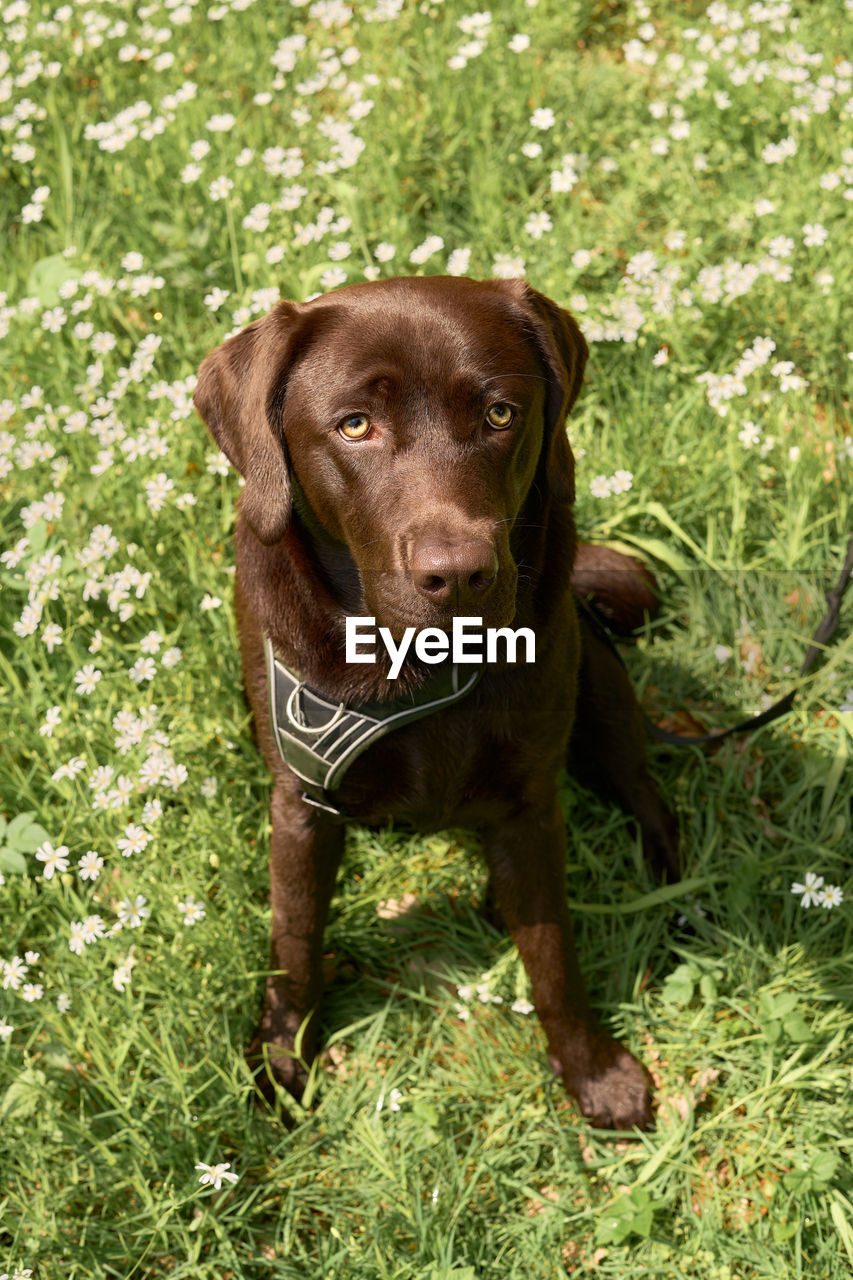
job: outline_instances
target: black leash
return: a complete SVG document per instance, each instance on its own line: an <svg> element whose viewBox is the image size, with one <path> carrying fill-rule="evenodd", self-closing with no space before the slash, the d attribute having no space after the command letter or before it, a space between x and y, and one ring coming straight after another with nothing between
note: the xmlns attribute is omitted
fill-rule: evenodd
<svg viewBox="0 0 853 1280"><path fill-rule="evenodd" d="M697 736L680 735L663 729L656 724L643 712L647 733L655 740L666 745L681 746L699 746L719 741L730 735L756 729L781 717L789 712L799 691L794 689L758 715L748 718L733 726ZM842 572L836 587L824 594L829 607L813 635L799 674L805 676L837 628L843 594L853 573L853 535L851 535ZM607 626L587 601L576 596L576 601L599 635L624 666L622 657Z"/></svg>

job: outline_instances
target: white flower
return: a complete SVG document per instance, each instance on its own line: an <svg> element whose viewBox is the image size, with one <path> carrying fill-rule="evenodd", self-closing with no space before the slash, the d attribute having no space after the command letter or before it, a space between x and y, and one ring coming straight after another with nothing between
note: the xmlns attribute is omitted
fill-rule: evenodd
<svg viewBox="0 0 853 1280"><path fill-rule="evenodd" d="M271 207L268 203L259 203L252 208L242 221L243 228L258 232L262 232L268 229Z"/></svg>
<svg viewBox="0 0 853 1280"><path fill-rule="evenodd" d="M36 851L36 858L45 864L43 874L45 880L50 880L56 872L64 873L68 868L68 848L63 845L55 849L48 840L42 844Z"/></svg>
<svg viewBox="0 0 853 1280"><path fill-rule="evenodd" d="M603 475L599 475L590 480L590 492L594 497L603 498L609 496L611 492L611 483L609 478Z"/></svg>
<svg viewBox="0 0 853 1280"><path fill-rule="evenodd" d="M196 901L193 895L188 895L186 901L179 901L177 906L183 917L184 926L191 926L204 918L206 913L204 905Z"/></svg>
<svg viewBox="0 0 853 1280"><path fill-rule="evenodd" d="M794 882L791 886L791 892L796 895L801 895L801 906L807 908L813 905L821 905L821 892L824 882L823 878L810 871L805 877L805 884Z"/></svg>
<svg viewBox="0 0 853 1280"><path fill-rule="evenodd" d="M497 253L494 258L492 269L492 276L496 278L509 279L518 278L524 276L525 270L525 263L523 257Z"/></svg>
<svg viewBox="0 0 853 1280"><path fill-rule="evenodd" d="M805 224L802 229L804 234L804 244L808 247L816 247L824 244L827 239L829 234L826 228L817 222L816 224Z"/></svg>
<svg viewBox="0 0 853 1280"><path fill-rule="evenodd" d="M209 194L211 200L216 201L225 199L234 186L233 182L224 175L220 175L210 183Z"/></svg>
<svg viewBox="0 0 853 1280"><path fill-rule="evenodd" d="M55 728L60 724L61 718L61 709L57 705L48 709L45 715L45 722L40 727L39 731L41 736L51 737Z"/></svg>
<svg viewBox="0 0 853 1280"><path fill-rule="evenodd" d="M117 846L123 857L128 857L145 849L152 837L142 828L132 823L125 828L124 836L116 841Z"/></svg>
<svg viewBox="0 0 853 1280"><path fill-rule="evenodd" d="M2 984L4 989L18 990L28 971L28 967L22 958L16 955L9 962L3 962L3 979Z"/></svg>
<svg viewBox="0 0 853 1280"><path fill-rule="evenodd" d="M433 254L441 250L444 246L444 240L439 236L435 235L431 235L411 252L409 259L410 262L417 265L421 265L427 261Z"/></svg>
<svg viewBox="0 0 853 1280"><path fill-rule="evenodd" d="M135 965L134 950L132 946L123 962L115 969L113 976L113 986L118 992L123 992L130 983L132 974L132 969Z"/></svg>
<svg viewBox="0 0 853 1280"><path fill-rule="evenodd" d="M610 486L611 492L615 494L629 491L631 489L633 477L632 473L626 470L617 470L614 474L610 481Z"/></svg>
<svg viewBox="0 0 853 1280"><path fill-rule="evenodd" d="M220 1190L223 1180L235 1185L240 1176L230 1171L231 1167L230 1162L213 1165L198 1163L194 1166L196 1170L202 1170L201 1175L198 1180L201 1185L210 1185L216 1190Z"/></svg>
<svg viewBox="0 0 853 1280"><path fill-rule="evenodd" d="M137 660L129 670L130 677L135 683L139 684L145 681L153 679L156 674L156 664L153 658L149 657L145 657Z"/></svg>
<svg viewBox="0 0 853 1280"><path fill-rule="evenodd" d="M527 1015L533 1012L534 1006L527 1000L523 998L518 998L513 1003L511 1007L512 1011L522 1014Z"/></svg>
<svg viewBox="0 0 853 1280"><path fill-rule="evenodd" d="M201 610L206 611L221 607L222 603L221 599L208 593L206 593L203 598L200 605Z"/></svg>
<svg viewBox="0 0 853 1280"><path fill-rule="evenodd" d="M230 295L230 291L216 287L204 296L204 304L211 310L215 312L221 307Z"/></svg>
<svg viewBox="0 0 853 1280"><path fill-rule="evenodd" d="M149 916L150 912L146 904L148 900L141 894L136 896L133 902L129 899L125 899L120 902L118 910L118 918L121 923L131 928L138 928L142 923L143 919Z"/></svg>
<svg viewBox="0 0 853 1280"><path fill-rule="evenodd" d="M470 248L460 248L452 251L449 256L447 262L447 273L452 276L462 276L466 274L468 270L470 262L471 252Z"/></svg>
<svg viewBox="0 0 853 1280"><path fill-rule="evenodd" d="M89 850L86 854L81 857L78 862L78 873L82 880L96 880L104 864L104 860L93 850Z"/></svg>
<svg viewBox="0 0 853 1280"><path fill-rule="evenodd" d="M529 235L535 239L540 239L545 232L552 230L553 224L549 214L545 211L540 211L529 216L525 224L524 229Z"/></svg>
<svg viewBox="0 0 853 1280"><path fill-rule="evenodd" d="M102 672L91 664L88 664L75 674L74 679L78 693L87 695L92 693L102 676Z"/></svg>
<svg viewBox="0 0 853 1280"><path fill-rule="evenodd" d="M43 628L42 635L42 640L49 653L52 654L55 648L63 643L62 634L62 629L57 623L49 623Z"/></svg>
<svg viewBox="0 0 853 1280"><path fill-rule="evenodd" d="M762 434L762 430L755 422L747 421L737 435L739 440L745 448L749 448L758 443Z"/></svg>
<svg viewBox="0 0 853 1280"><path fill-rule="evenodd" d="M531 42L529 36L525 34L519 33L512 37L508 44L509 49L515 53L520 53L526 51L529 47Z"/></svg>
<svg viewBox="0 0 853 1280"><path fill-rule="evenodd" d="M346 270L340 267L334 267L323 272L320 279L320 283L324 289L329 290L344 284L348 278Z"/></svg>
<svg viewBox="0 0 853 1280"><path fill-rule="evenodd" d="M833 885L826 885L822 890L819 896L819 901L821 906L828 909L838 906L844 901L844 895L842 890L839 886Z"/></svg>
<svg viewBox="0 0 853 1280"><path fill-rule="evenodd" d="M552 128L556 121L555 115L552 109L548 108L537 108L530 117L530 124L535 128L542 130L546 130Z"/></svg>

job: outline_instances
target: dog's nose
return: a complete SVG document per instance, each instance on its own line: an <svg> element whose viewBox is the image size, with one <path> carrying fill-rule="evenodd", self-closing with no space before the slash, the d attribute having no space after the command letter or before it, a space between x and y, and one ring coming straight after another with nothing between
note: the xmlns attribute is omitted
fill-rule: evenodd
<svg viewBox="0 0 853 1280"><path fill-rule="evenodd" d="M494 547L484 541L472 541L459 544L425 543L415 548L412 556L410 572L411 580L417 591L432 603L461 610L475 607L488 593L496 581L498 570L498 559Z"/></svg>

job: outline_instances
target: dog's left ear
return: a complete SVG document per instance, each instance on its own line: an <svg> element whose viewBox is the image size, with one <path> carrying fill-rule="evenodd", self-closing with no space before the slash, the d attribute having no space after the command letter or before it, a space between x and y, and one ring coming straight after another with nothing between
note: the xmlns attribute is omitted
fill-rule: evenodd
<svg viewBox="0 0 853 1280"><path fill-rule="evenodd" d="M287 528L291 506L291 488L281 421L285 386L301 329L299 303L281 302L263 318L251 324L226 341L203 361L193 399L197 410L218 445L247 481L240 499L240 510L261 542L268 545L281 540Z"/></svg>
<svg viewBox="0 0 853 1280"><path fill-rule="evenodd" d="M587 344L574 318L565 310L524 282L512 282L524 285L522 298L532 330L549 375L545 409L545 423L546 477L550 491L556 501L569 504L575 499L574 462L565 429L565 420L580 393L588 352Z"/></svg>

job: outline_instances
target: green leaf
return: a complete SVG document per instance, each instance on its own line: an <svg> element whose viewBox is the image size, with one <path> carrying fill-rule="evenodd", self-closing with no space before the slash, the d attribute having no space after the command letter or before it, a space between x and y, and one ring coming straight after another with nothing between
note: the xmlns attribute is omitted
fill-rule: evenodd
<svg viewBox="0 0 853 1280"><path fill-rule="evenodd" d="M799 1216L795 1215L777 1222L773 1224L772 1233L774 1241L781 1244L792 1238L797 1232L800 1226L800 1220Z"/></svg>
<svg viewBox="0 0 853 1280"><path fill-rule="evenodd" d="M33 523L33 524L27 532L27 537L32 551L37 554L42 552L46 546L47 536L47 524L44 519L40 518Z"/></svg>
<svg viewBox="0 0 853 1280"><path fill-rule="evenodd" d="M24 1069L14 1082L8 1088L0 1103L0 1118L4 1121L18 1121L29 1118L43 1105L46 1079L44 1072L38 1069L29 1067Z"/></svg>
<svg viewBox="0 0 853 1280"><path fill-rule="evenodd" d="M839 1158L834 1152L820 1152L813 1157L808 1164L790 1171L782 1177L785 1188L795 1194L802 1194L809 1191L823 1192L831 1185L839 1163Z"/></svg>
<svg viewBox="0 0 853 1280"><path fill-rule="evenodd" d="M648 1192L643 1186L637 1186L629 1193L624 1194L616 1201L596 1228L596 1242L600 1244L620 1243L632 1235L638 1235L642 1238L648 1238L651 1233L655 1211L658 1206L652 1202Z"/></svg>
<svg viewBox="0 0 853 1280"><path fill-rule="evenodd" d="M706 973L702 975L699 984L699 988L704 1000L708 1003L715 1003L717 995L717 985L714 975L710 973Z"/></svg>
<svg viewBox="0 0 853 1280"><path fill-rule="evenodd" d="M811 1162L811 1171L817 1182L819 1190L829 1186L835 1176L839 1163L839 1156L832 1151L824 1151L817 1154Z"/></svg>
<svg viewBox="0 0 853 1280"><path fill-rule="evenodd" d="M0 872L5 872L13 874L25 874L27 870L27 864L25 859L22 854L13 849L3 846L0 850Z"/></svg>
<svg viewBox="0 0 853 1280"><path fill-rule="evenodd" d="M48 839L48 833L43 827L33 822L34 812L27 812L17 816L9 826L5 837L7 846L22 853L32 853Z"/></svg>
<svg viewBox="0 0 853 1280"><path fill-rule="evenodd" d="M666 1003L685 1005L692 999L696 974L692 967L687 964L681 964L666 978L661 990L661 999Z"/></svg>
<svg viewBox="0 0 853 1280"><path fill-rule="evenodd" d="M31 271L26 284L26 295L37 297L42 305L46 307L52 306L60 301L59 289L66 281L79 279L81 272L61 254L54 254L37 261Z"/></svg>
<svg viewBox="0 0 853 1280"><path fill-rule="evenodd" d="M785 1034L790 1041L796 1044L806 1043L812 1039L811 1030L800 1012L795 1012L784 1019L783 1024Z"/></svg>
<svg viewBox="0 0 853 1280"><path fill-rule="evenodd" d="M762 1031L769 1044L774 1045L779 1042L782 1032L782 1024L780 1020L770 1020L762 1024Z"/></svg>
<svg viewBox="0 0 853 1280"><path fill-rule="evenodd" d="M425 1124L431 1126L436 1126L439 1121L439 1117L437 1109L430 1103L423 1099L417 1099L413 1104L411 1108L411 1113Z"/></svg>
<svg viewBox="0 0 853 1280"><path fill-rule="evenodd" d="M762 1012L770 1019L781 1019L794 1012L797 1008L799 997L795 992L785 992L773 993L765 990L760 997L760 1004Z"/></svg>

